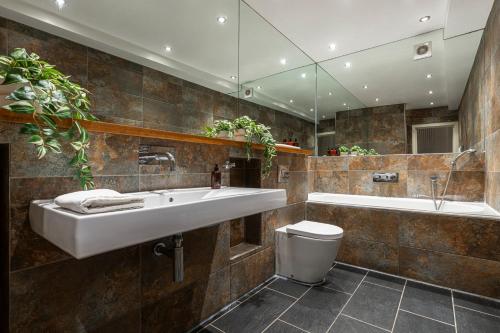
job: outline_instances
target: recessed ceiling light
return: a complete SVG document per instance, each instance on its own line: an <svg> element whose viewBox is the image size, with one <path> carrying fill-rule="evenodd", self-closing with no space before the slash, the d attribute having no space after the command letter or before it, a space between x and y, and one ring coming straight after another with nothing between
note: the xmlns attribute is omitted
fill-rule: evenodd
<svg viewBox="0 0 500 333"><path fill-rule="evenodd" d="M260 86L255 87L259 90L263 87Z"/></svg>
<svg viewBox="0 0 500 333"><path fill-rule="evenodd" d="M363 87L363 89L368 89L368 86L365 84Z"/></svg>
<svg viewBox="0 0 500 333"><path fill-rule="evenodd" d="M218 18L217 16L217 22L221 24L225 24L227 21L227 17L223 16L219 16Z"/></svg>
<svg viewBox="0 0 500 333"><path fill-rule="evenodd" d="M324 119L327 117L324 115L321 117Z"/></svg>
<svg viewBox="0 0 500 333"><path fill-rule="evenodd" d="M378 102L379 100L379 98L376 98L375 101Z"/></svg>
<svg viewBox="0 0 500 333"><path fill-rule="evenodd" d="M65 0L55 0L55 2L59 9L62 9L65 5Z"/></svg>
<svg viewBox="0 0 500 333"><path fill-rule="evenodd" d="M310 108L310 112L313 112L314 110L314 108Z"/></svg>
<svg viewBox="0 0 500 333"><path fill-rule="evenodd" d="M431 75L430 73L426 75L427 80L428 79L432 78L432 73Z"/></svg>
<svg viewBox="0 0 500 333"><path fill-rule="evenodd" d="M329 49L332 51L336 49L336 44L332 43L330 44L329 45Z"/></svg>
<svg viewBox="0 0 500 333"><path fill-rule="evenodd" d="M343 105L344 106L346 106L348 104L344 102Z"/></svg>
<svg viewBox="0 0 500 333"><path fill-rule="evenodd" d="M434 102L430 102L430 105L434 105Z"/></svg>
<svg viewBox="0 0 500 333"><path fill-rule="evenodd" d="M434 91L430 90L427 92L431 95L434 93L432 92Z"/></svg>
<svg viewBox="0 0 500 333"><path fill-rule="evenodd" d="M420 18L419 21L421 22L425 22L430 20L431 16L424 16Z"/></svg>
<svg viewBox="0 0 500 333"><path fill-rule="evenodd" d="M302 73L301 76L302 78L306 78L306 73Z"/></svg>
<svg viewBox="0 0 500 333"><path fill-rule="evenodd" d="M286 65L287 61L287 59L286 58L282 58L281 57L280 62L282 65Z"/></svg>
<svg viewBox="0 0 500 333"><path fill-rule="evenodd" d="M329 92L328 95L331 96L332 96L332 92Z"/></svg>
<svg viewBox="0 0 500 333"><path fill-rule="evenodd" d="M294 103L293 99L290 99L290 103Z"/></svg>
<svg viewBox="0 0 500 333"><path fill-rule="evenodd" d="M171 52L172 50L171 46L166 46L165 49L166 52Z"/></svg>
<svg viewBox="0 0 500 333"><path fill-rule="evenodd" d="M229 77L233 80L236 80L237 78L237 77L233 75Z"/></svg>
<svg viewBox="0 0 500 333"><path fill-rule="evenodd" d="M351 68L352 66L353 65L349 62L346 62L345 65L346 68Z"/></svg>

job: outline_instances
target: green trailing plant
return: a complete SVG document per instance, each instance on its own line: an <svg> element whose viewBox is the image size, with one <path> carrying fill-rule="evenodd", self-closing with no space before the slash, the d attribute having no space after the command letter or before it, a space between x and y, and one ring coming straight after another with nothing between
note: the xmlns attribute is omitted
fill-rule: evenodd
<svg viewBox="0 0 500 333"><path fill-rule="evenodd" d="M349 148L345 146L340 146L339 148L339 152L342 153L349 153Z"/></svg>
<svg viewBox="0 0 500 333"><path fill-rule="evenodd" d="M355 145L353 146L352 146L350 150L352 154L353 153L360 154L363 150L362 148L356 145Z"/></svg>
<svg viewBox="0 0 500 333"><path fill-rule="evenodd" d="M232 122L227 120L218 120L214 122L214 126L212 127L208 126L204 128L205 135L209 137L215 137L221 132L227 132L229 137L232 137L234 134L234 126Z"/></svg>
<svg viewBox="0 0 500 333"><path fill-rule="evenodd" d="M245 147L246 155L249 160L252 156L252 143L256 142L264 145L264 150L263 154L264 158L264 162L263 171L264 175L268 175L272 169L273 162L273 158L277 155L276 142L269 130L271 129L262 124L258 124L248 116L243 116L236 119L232 122L230 122L231 126L226 123L220 124L223 122L229 122L224 120L214 122L214 127L205 127L205 136L214 137L222 131L228 131L228 127L233 135L235 130L241 129L245 129Z"/></svg>
<svg viewBox="0 0 500 333"><path fill-rule="evenodd" d="M33 121L22 126L21 133L29 135L28 142L34 145L39 159L44 158L47 153L62 154L62 144L68 144L75 153L69 164L76 169L76 177L84 190L94 188L94 181L88 159L87 152L90 146L89 134L79 121L84 120L97 120L90 112L90 104L87 90L72 82L52 65L40 59L38 55L34 53L28 54L25 49L17 48L8 56L0 56L0 85L13 87L13 91L5 98L10 102L2 107L12 112L31 115ZM72 125L67 129L62 129L57 120L66 120L70 120Z"/></svg>

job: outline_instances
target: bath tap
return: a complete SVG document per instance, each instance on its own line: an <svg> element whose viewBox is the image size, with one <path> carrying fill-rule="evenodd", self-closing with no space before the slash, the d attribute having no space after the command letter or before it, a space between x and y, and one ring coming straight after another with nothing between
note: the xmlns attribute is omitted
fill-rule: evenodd
<svg viewBox="0 0 500 333"><path fill-rule="evenodd" d="M169 161L170 163L170 171L175 171L176 169L176 161L174 155L169 152L167 152L163 154L143 155L139 157L139 164L143 164L142 165L146 164L150 161L158 161L160 162L165 161Z"/></svg>

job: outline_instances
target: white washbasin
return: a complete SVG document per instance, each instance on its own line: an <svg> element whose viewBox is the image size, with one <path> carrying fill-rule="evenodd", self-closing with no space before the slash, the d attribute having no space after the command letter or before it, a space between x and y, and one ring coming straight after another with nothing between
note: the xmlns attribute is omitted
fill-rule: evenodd
<svg viewBox="0 0 500 333"><path fill-rule="evenodd" d="M32 229L37 233L73 256L79 259L159 238L204 227L232 219L262 212L286 206L286 191L282 189L259 189L226 187L218 190L207 188L177 189L161 191L129 193L133 195L140 195L145 197L145 208L87 215L74 212L61 208L50 200L41 200L33 201L30 206L30 221Z"/></svg>

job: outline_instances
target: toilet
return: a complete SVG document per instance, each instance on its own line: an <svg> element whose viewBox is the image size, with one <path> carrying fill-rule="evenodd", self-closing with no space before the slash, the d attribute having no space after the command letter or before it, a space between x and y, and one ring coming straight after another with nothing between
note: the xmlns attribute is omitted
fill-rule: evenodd
<svg viewBox="0 0 500 333"><path fill-rule="evenodd" d="M337 226L333 225L304 220L298 223L289 225L276 229L276 273L281 276L295 280L301 283L313 285L319 284L323 282L335 259L340 245L343 234L343 229Z"/></svg>

